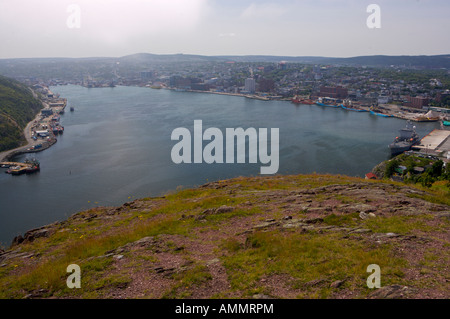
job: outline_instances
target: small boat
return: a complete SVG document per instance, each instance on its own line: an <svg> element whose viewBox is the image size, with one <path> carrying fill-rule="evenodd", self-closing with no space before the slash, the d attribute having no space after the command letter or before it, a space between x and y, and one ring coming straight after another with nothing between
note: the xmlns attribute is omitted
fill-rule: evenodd
<svg viewBox="0 0 450 319"><path fill-rule="evenodd" d="M74 111L74 107L70 107L70 111L73 112Z"/></svg>
<svg viewBox="0 0 450 319"><path fill-rule="evenodd" d="M39 165L36 165L28 167L25 169L25 173L27 174L30 174L35 172L40 171L40 167Z"/></svg>

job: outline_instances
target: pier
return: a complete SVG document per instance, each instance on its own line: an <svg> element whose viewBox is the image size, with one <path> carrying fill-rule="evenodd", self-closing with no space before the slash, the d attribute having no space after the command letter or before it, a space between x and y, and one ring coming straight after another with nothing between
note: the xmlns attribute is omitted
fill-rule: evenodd
<svg viewBox="0 0 450 319"><path fill-rule="evenodd" d="M414 149L418 149L422 151L437 153L446 152L450 151L450 130L441 130L435 129L427 135L423 137L419 145L412 146Z"/></svg>
<svg viewBox="0 0 450 319"><path fill-rule="evenodd" d="M36 172L40 170L40 165L38 161L36 160L28 160L23 163L19 162L0 162L0 167L3 168L9 168L6 172L6 173L14 175L20 175L26 173L32 173Z"/></svg>

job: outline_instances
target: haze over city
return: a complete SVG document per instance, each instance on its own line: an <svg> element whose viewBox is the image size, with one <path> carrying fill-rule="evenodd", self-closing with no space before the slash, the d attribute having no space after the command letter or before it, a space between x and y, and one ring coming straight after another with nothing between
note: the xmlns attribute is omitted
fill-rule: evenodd
<svg viewBox="0 0 450 319"><path fill-rule="evenodd" d="M78 0L45 0L41 1L21 0L1 0L0 5L0 40L2 44L0 58L63 57L120 56L141 52L161 54L172 54L176 53L210 55L270 55L347 57L365 55L434 55L450 53L450 43L446 41L450 23L448 16L450 2L442 0L392 1L382 0L375 2L381 8L381 28L369 29L365 23L370 14L366 10L371 1L341 0L322 1L304 0L263 1L179 0ZM75 9L79 7L79 27L69 27L68 22Z"/></svg>

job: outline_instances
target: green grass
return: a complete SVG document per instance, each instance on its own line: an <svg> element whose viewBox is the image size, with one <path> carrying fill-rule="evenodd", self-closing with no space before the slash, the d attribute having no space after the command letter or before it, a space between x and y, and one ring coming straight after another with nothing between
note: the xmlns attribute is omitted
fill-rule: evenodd
<svg viewBox="0 0 450 319"><path fill-rule="evenodd" d="M372 218L364 221L365 227L371 230L376 233L386 233L409 234L413 234L417 230L424 231L439 230L432 227L427 224L427 219L431 219L434 217L425 215L421 215L419 216L400 216L382 217Z"/></svg>
<svg viewBox="0 0 450 319"><path fill-rule="evenodd" d="M169 194L165 198L149 199L150 210L130 211L127 207L113 218L88 221L78 218L72 218L57 227L55 233L48 238L40 238L32 243L21 245L22 250L41 253L41 257L32 262L20 261L17 266L9 265L0 269L0 298L19 298L38 289L44 289L48 291L44 297L54 296L61 297L79 296L86 297L101 297L102 289L126 287L130 279L127 274L107 275L112 269L114 258L95 258L126 244L148 236L174 235L194 240L203 232L220 231L230 220L253 216L254 220L264 219L269 209L274 218L282 218L282 209L267 206L263 199L266 190L278 189L283 190L320 187L325 185L355 183L363 180L351 177L327 175L301 175L266 178L237 178L222 182L227 188L211 189L207 188L185 189ZM245 245L240 238L230 237L220 242L210 241L207 245L217 245L215 252L222 260L232 287L222 295L231 296L238 290L245 298L257 293L271 294L259 280L274 275L287 276L288 285L301 291L298 297L307 298L324 298L332 296L337 290L329 286L332 281L347 279L343 287L356 291L359 296L369 293L365 285L367 277L366 266L372 263L380 265L382 272L382 284L404 283L403 270L407 266L405 261L394 256L391 245L373 246L353 236L343 238L342 233L328 232L321 234L314 232L301 233L297 230L290 229L273 232L257 232L249 236ZM431 215L378 217L361 221L357 213L346 214L331 214L324 217L323 224L349 227L360 226L382 233L414 234L420 231L438 230L445 231L450 223L445 220L432 227L428 223L435 217ZM164 293L165 298L187 298L194 287L202 286L212 279L207 267L194 263L194 267L183 270L172 276L173 286ZM74 262L82 267L82 289L74 290L66 288L66 267ZM412 194L411 197L417 197L436 203L450 203L445 188L427 189L425 194ZM159 262L150 250L146 250L145 255L135 259L130 271L142 264ZM203 219L196 218L205 210L218 208L223 205L235 207L231 212L206 214ZM423 260L422 271L429 272L436 258L430 255ZM77 217L106 214L107 210L98 208L82 213ZM354 203L353 199L347 196L334 197L343 203ZM306 284L316 279L324 279L324 284L312 287ZM166 240L166 251L171 253L176 243ZM182 250L177 257L190 258L188 250ZM321 193L317 199L328 199L328 193ZM241 205L249 200L254 205ZM236 193L230 193L230 189L239 189ZM379 180L367 183L381 183ZM263 196L256 196L259 191Z"/></svg>
<svg viewBox="0 0 450 319"><path fill-rule="evenodd" d="M130 277L126 275L122 274L117 274L113 275L110 275L103 278L95 282L95 284L88 290L110 289L118 288L119 289L125 289L132 281Z"/></svg>
<svg viewBox="0 0 450 319"><path fill-rule="evenodd" d="M342 204L348 204L357 203L358 201L349 196L338 194L335 196L333 196L333 198L342 202Z"/></svg>
<svg viewBox="0 0 450 319"><path fill-rule="evenodd" d="M450 205L450 190L446 191L446 190L439 189L441 190L428 190L428 194L408 194L407 196L411 198L417 198L422 199L429 202L437 204Z"/></svg>
<svg viewBox="0 0 450 319"><path fill-rule="evenodd" d="M361 289L365 287L368 275L366 271L368 264L378 264L383 270L384 284L398 282L402 275L402 268L406 266L405 260L395 257L388 246L380 248L367 249L366 245L350 239L342 239L338 234L329 234L318 236L311 234L301 234L294 232L289 232L282 234L275 232L261 232L251 235L248 239L246 248L237 249L237 245L231 245L232 249L222 259L233 289L243 291L249 297L260 285L259 280L265 276L278 275L287 275L292 278L292 287L308 289L306 283L318 279L322 279L329 283L323 293L326 297L333 291L329 289L329 284L334 281L350 278L347 284ZM230 246L230 243L224 242L224 246Z"/></svg>
<svg viewBox="0 0 450 319"><path fill-rule="evenodd" d="M190 290L195 286L200 286L211 280L212 280L212 276L205 265L197 265L192 268L186 270L175 274L170 277L177 282L168 290L164 293L163 298L165 299L182 298L186 298L191 295Z"/></svg>
<svg viewBox="0 0 450 319"><path fill-rule="evenodd" d="M102 271L110 264L105 259L95 259L83 264L83 261L91 257L101 256L114 249L147 236L172 235L193 236L192 230L203 225L193 219L180 219L182 212L189 210L199 213L208 208L215 208L225 205L234 206L239 204L244 199L220 194L216 195L210 190L182 190L179 197L175 194L168 196L169 200L161 202L160 206L148 212L139 212L115 222L109 231L99 231L99 222L88 222L78 219L73 219L63 227L67 230L63 232L57 232L49 238L44 238L31 244L22 245L26 248L39 248L42 252L46 251L52 260L45 260L36 267L20 275L9 276L3 271L4 276L0 277L0 291L14 291L16 297L37 287L54 292L60 291L72 293L65 288L66 266L73 263L81 263L88 273ZM232 218L241 217L261 213L260 209L255 207L249 210L237 209L226 213L207 215L206 219L208 226L215 225ZM54 246L51 253L47 251ZM105 226L102 230L109 229ZM11 292L6 295L11 296Z"/></svg>
<svg viewBox="0 0 450 319"><path fill-rule="evenodd" d="M333 213L323 218L324 223L329 225L338 226L356 226L358 223L358 221L353 219L358 219L360 214L356 213L352 213L343 215L337 215Z"/></svg>

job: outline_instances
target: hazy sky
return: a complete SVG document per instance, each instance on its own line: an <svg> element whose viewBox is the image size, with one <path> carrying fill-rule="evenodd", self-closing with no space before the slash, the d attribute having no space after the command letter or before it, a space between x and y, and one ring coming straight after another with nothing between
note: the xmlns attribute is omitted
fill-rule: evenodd
<svg viewBox="0 0 450 319"><path fill-rule="evenodd" d="M380 54L393 55L450 54L449 32L450 28L450 0L304 0L261 1L233 0L0 0L0 58L121 56L144 52L160 54L180 53L210 55L270 55L343 57ZM381 28L369 29L365 23L370 14L366 12L367 5L378 4L381 10ZM79 20L73 8L80 8Z"/></svg>

